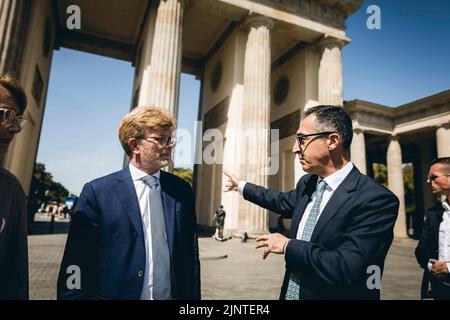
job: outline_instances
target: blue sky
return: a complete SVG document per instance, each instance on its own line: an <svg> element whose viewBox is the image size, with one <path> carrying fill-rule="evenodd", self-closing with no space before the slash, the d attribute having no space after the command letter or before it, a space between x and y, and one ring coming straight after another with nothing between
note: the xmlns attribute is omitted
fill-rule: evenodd
<svg viewBox="0 0 450 320"><path fill-rule="evenodd" d="M366 1L359 10L347 20L347 34L353 41L343 49L343 80L345 100L362 99L393 107L439 92L450 89L450 0L419 1L395 0L375 1ZM117 138L117 128L121 118L130 108L134 70L130 63L62 48L54 53L47 100L37 161L45 164L48 171L72 192L79 194L84 183L98 177L122 169L123 153ZM182 75L181 82L179 114L179 127L193 131L198 109L199 83L192 75ZM369 16L366 12L367 5L379 5L381 12L381 30L369 30L366 26L366 21ZM186 165L185 161L175 158L175 165Z"/></svg>

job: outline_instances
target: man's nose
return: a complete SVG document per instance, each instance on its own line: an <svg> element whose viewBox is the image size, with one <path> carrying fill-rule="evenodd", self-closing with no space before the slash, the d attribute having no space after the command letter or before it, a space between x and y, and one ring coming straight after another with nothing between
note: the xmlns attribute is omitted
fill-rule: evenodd
<svg viewBox="0 0 450 320"><path fill-rule="evenodd" d="M8 127L8 131L14 134L16 134L20 132L21 130L20 126L18 124L14 123Z"/></svg>
<svg viewBox="0 0 450 320"><path fill-rule="evenodd" d="M300 153L300 149L298 144L296 140L293 145L292 152L298 154L296 153Z"/></svg>

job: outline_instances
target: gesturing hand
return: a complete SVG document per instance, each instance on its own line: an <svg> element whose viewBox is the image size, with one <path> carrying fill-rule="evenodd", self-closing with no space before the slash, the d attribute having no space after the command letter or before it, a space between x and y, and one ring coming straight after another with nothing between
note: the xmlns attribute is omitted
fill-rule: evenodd
<svg viewBox="0 0 450 320"><path fill-rule="evenodd" d="M446 280L446 279L449 275L449 270L447 269L446 262L433 259L429 259L432 264L431 272L436 278L442 281Z"/></svg>
<svg viewBox="0 0 450 320"><path fill-rule="evenodd" d="M263 259L267 259L266 258L270 253L283 254L287 243L290 239L284 236L279 233L273 233L271 234L266 234L259 237L256 240L257 243L256 246L257 249L263 247L265 247L263 254Z"/></svg>
<svg viewBox="0 0 450 320"><path fill-rule="evenodd" d="M240 181L240 179L236 176L224 170L223 169L223 173L227 176L228 180L225 187L223 191L226 192L232 191L236 191Z"/></svg>

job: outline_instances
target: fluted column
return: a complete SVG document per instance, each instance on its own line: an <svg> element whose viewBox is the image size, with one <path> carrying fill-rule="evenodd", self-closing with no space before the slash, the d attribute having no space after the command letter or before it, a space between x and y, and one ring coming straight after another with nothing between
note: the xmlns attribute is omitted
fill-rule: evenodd
<svg viewBox="0 0 450 320"><path fill-rule="evenodd" d="M245 22L248 32L245 54L244 77L244 86L243 127L249 134L241 146L241 155L245 155L241 170L242 175L248 181L258 185L267 186L268 177L265 173L269 152L270 117L270 90L271 56L270 33L273 26L273 21L266 17L260 16L249 16ZM268 228L268 217L267 210L261 208L242 199L239 206L238 227L238 232L248 232L252 236L266 232Z"/></svg>
<svg viewBox="0 0 450 320"><path fill-rule="evenodd" d="M406 215L404 193L404 187L402 165L402 153L398 135L390 137L387 153L387 161L388 181L389 189L399 198L400 202L398 217L394 229L394 233L395 237L403 238L407 238L406 221Z"/></svg>
<svg viewBox="0 0 450 320"><path fill-rule="evenodd" d="M450 157L450 124L447 123L437 128L436 132L437 154L438 157Z"/></svg>
<svg viewBox="0 0 450 320"><path fill-rule="evenodd" d="M320 104L326 104L343 105L342 82L342 59L341 50L344 44L344 42L335 38L325 36L327 37L322 38L317 45L320 53L319 74L319 81L318 86L319 100Z"/></svg>
<svg viewBox="0 0 450 320"><path fill-rule="evenodd" d="M177 115L178 107L179 87L182 52L182 28L183 10L187 3L187 0L160 0L157 12L151 58L150 81L148 100L148 105L152 104L166 109ZM140 89L145 91L145 88Z"/></svg>
<svg viewBox="0 0 450 320"><path fill-rule="evenodd" d="M427 184L425 182L427 179L431 163L434 157L433 152L433 146L428 142L420 144L420 148L421 169L422 175L421 180L417 183L422 183L423 186L422 191L422 196L423 206L425 210L435 205L436 203L436 197L433 195L431 187Z"/></svg>
<svg viewBox="0 0 450 320"><path fill-rule="evenodd" d="M355 166L359 169L361 173L366 174L367 174L366 159L366 154L365 141L364 132L360 129L355 129L353 133L353 138L351 146L351 159Z"/></svg>
<svg viewBox="0 0 450 320"><path fill-rule="evenodd" d="M23 50L25 44L25 40L31 5L31 0L0 0L0 73L4 74L8 73L19 80L20 75Z"/></svg>

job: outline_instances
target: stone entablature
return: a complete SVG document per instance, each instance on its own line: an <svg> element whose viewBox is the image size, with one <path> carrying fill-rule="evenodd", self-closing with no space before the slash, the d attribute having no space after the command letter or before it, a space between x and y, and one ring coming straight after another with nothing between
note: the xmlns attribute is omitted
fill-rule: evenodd
<svg viewBox="0 0 450 320"><path fill-rule="evenodd" d="M372 132L382 134L398 134L415 131L425 128L441 126L450 123L450 90L449 90L394 108L361 100L353 100L345 103L345 107L352 116L354 123L354 127L367 132Z"/></svg>
<svg viewBox="0 0 450 320"><path fill-rule="evenodd" d="M259 2L289 11L295 14L301 15L312 20L330 25L338 28L345 29L345 19L349 14L349 12L353 12L360 4L355 3L355 1L343 1L337 2L333 5L328 4L327 1L305 0L260 0Z"/></svg>

